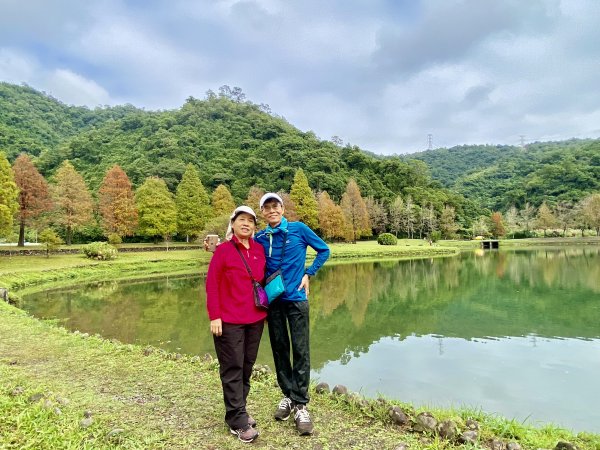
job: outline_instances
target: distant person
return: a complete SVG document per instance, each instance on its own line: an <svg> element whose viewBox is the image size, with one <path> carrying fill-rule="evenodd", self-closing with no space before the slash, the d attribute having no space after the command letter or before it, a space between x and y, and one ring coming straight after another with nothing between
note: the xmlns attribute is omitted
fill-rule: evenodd
<svg viewBox="0 0 600 450"><path fill-rule="evenodd" d="M256 422L246 411L246 402L249 391L252 369L256 359L267 313L255 305L252 278L260 283L264 280L265 268L265 255L263 247L253 240L257 222L255 212L247 206L239 206L231 215L225 242L217 247L209 265L206 284L208 314L216 352L220 366L220 375L225 406L225 421L234 435L244 442L253 442L258 436Z"/></svg>
<svg viewBox="0 0 600 450"><path fill-rule="evenodd" d="M301 436L312 434L314 427L307 408L309 397L308 391L310 378L309 319L309 305L308 300L310 279L327 260L330 252L327 244L302 222L288 222L284 215L284 207L282 198L274 193L267 193L260 200L259 204L262 214L268 225L265 230L256 233L255 240L264 247L266 258L266 277L281 269L286 291L269 305L268 318L269 333L278 383L284 396L279 403L274 415L277 420L287 420L293 412L297 430ZM309 246L316 251L317 255L311 266L305 269L306 251ZM290 355L290 342L292 351Z"/></svg>

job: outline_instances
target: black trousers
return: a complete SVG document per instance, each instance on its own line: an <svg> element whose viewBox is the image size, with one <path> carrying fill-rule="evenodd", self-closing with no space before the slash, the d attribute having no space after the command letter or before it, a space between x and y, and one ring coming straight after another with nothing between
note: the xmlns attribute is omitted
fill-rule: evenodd
<svg viewBox="0 0 600 450"><path fill-rule="evenodd" d="M213 336L216 353L220 364L220 376L222 385L225 408L225 422L233 429L245 428L248 423L248 415L246 409L246 401L250 388L250 380L254 363L255 363L264 326L264 320L251 324L240 324L222 323L222 336Z"/></svg>
<svg viewBox="0 0 600 450"><path fill-rule="evenodd" d="M310 379L309 316L309 301L287 301L277 300L269 305L268 322L268 327L278 383L284 395L297 404L307 404L309 400L308 390ZM290 341L292 353L290 356Z"/></svg>

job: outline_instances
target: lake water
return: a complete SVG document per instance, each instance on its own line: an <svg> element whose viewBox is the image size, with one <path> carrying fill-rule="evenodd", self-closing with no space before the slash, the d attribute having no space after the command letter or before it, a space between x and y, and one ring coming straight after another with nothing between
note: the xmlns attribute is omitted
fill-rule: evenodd
<svg viewBox="0 0 600 450"><path fill-rule="evenodd" d="M444 407L470 406L536 425L549 422L578 431L600 431L600 248L593 247L520 251L467 252L452 258L325 265L311 284L311 334L313 378L335 385L342 384L369 397L381 395L416 404ZM67 290L45 292L25 297L23 307L38 317L64 319L67 327L131 343L150 344L174 351L192 354L214 353L205 310L204 279L197 277L133 283L106 282ZM266 332L259 353L259 362L273 366Z"/></svg>

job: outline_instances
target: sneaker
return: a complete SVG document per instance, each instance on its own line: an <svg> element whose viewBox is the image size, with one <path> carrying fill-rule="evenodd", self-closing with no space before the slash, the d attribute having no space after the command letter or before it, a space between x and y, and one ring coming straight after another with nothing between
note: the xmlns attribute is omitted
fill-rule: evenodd
<svg viewBox="0 0 600 450"><path fill-rule="evenodd" d="M254 441L259 435L258 431L249 425L245 427L240 429L230 429L230 432L238 437L240 441L248 443Z"/></svg>
<svg viewBox="0 0 600 450"><path fill-rule="evenodd" d="M297 431L301 435L309 435L313 433L313 429L314 427L308 411L306 405L297 405L295 409L295 422Z"/></svg>
<svg viewBox="0 0 600 450"><path fill-rule="evenodd" d="M257 422L252 416L248 415L248 425L253 428L255 428L257 426Z"/></svg>
<svg viewBox="0 0 600 450"><path fill-rule="evenodd" d="M274 416L276 420L284 421L288 419L292 411L292 402L290 398L284 397L280 402L275 412Z"/></svg>

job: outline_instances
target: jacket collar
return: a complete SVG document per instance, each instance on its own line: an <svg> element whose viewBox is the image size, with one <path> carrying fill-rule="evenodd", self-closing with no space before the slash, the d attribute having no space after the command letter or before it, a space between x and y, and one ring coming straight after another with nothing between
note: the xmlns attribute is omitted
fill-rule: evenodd
<svg viewBox="0 0 600 450"><path fill-rule="evenodd" d="M267 234L276 234L280 232L287 232L288 228L288 222L286 218L282 216L282 219L280 223L276 226L274 228L269 225L268 224L266 228L265 231Z"/></svg>

